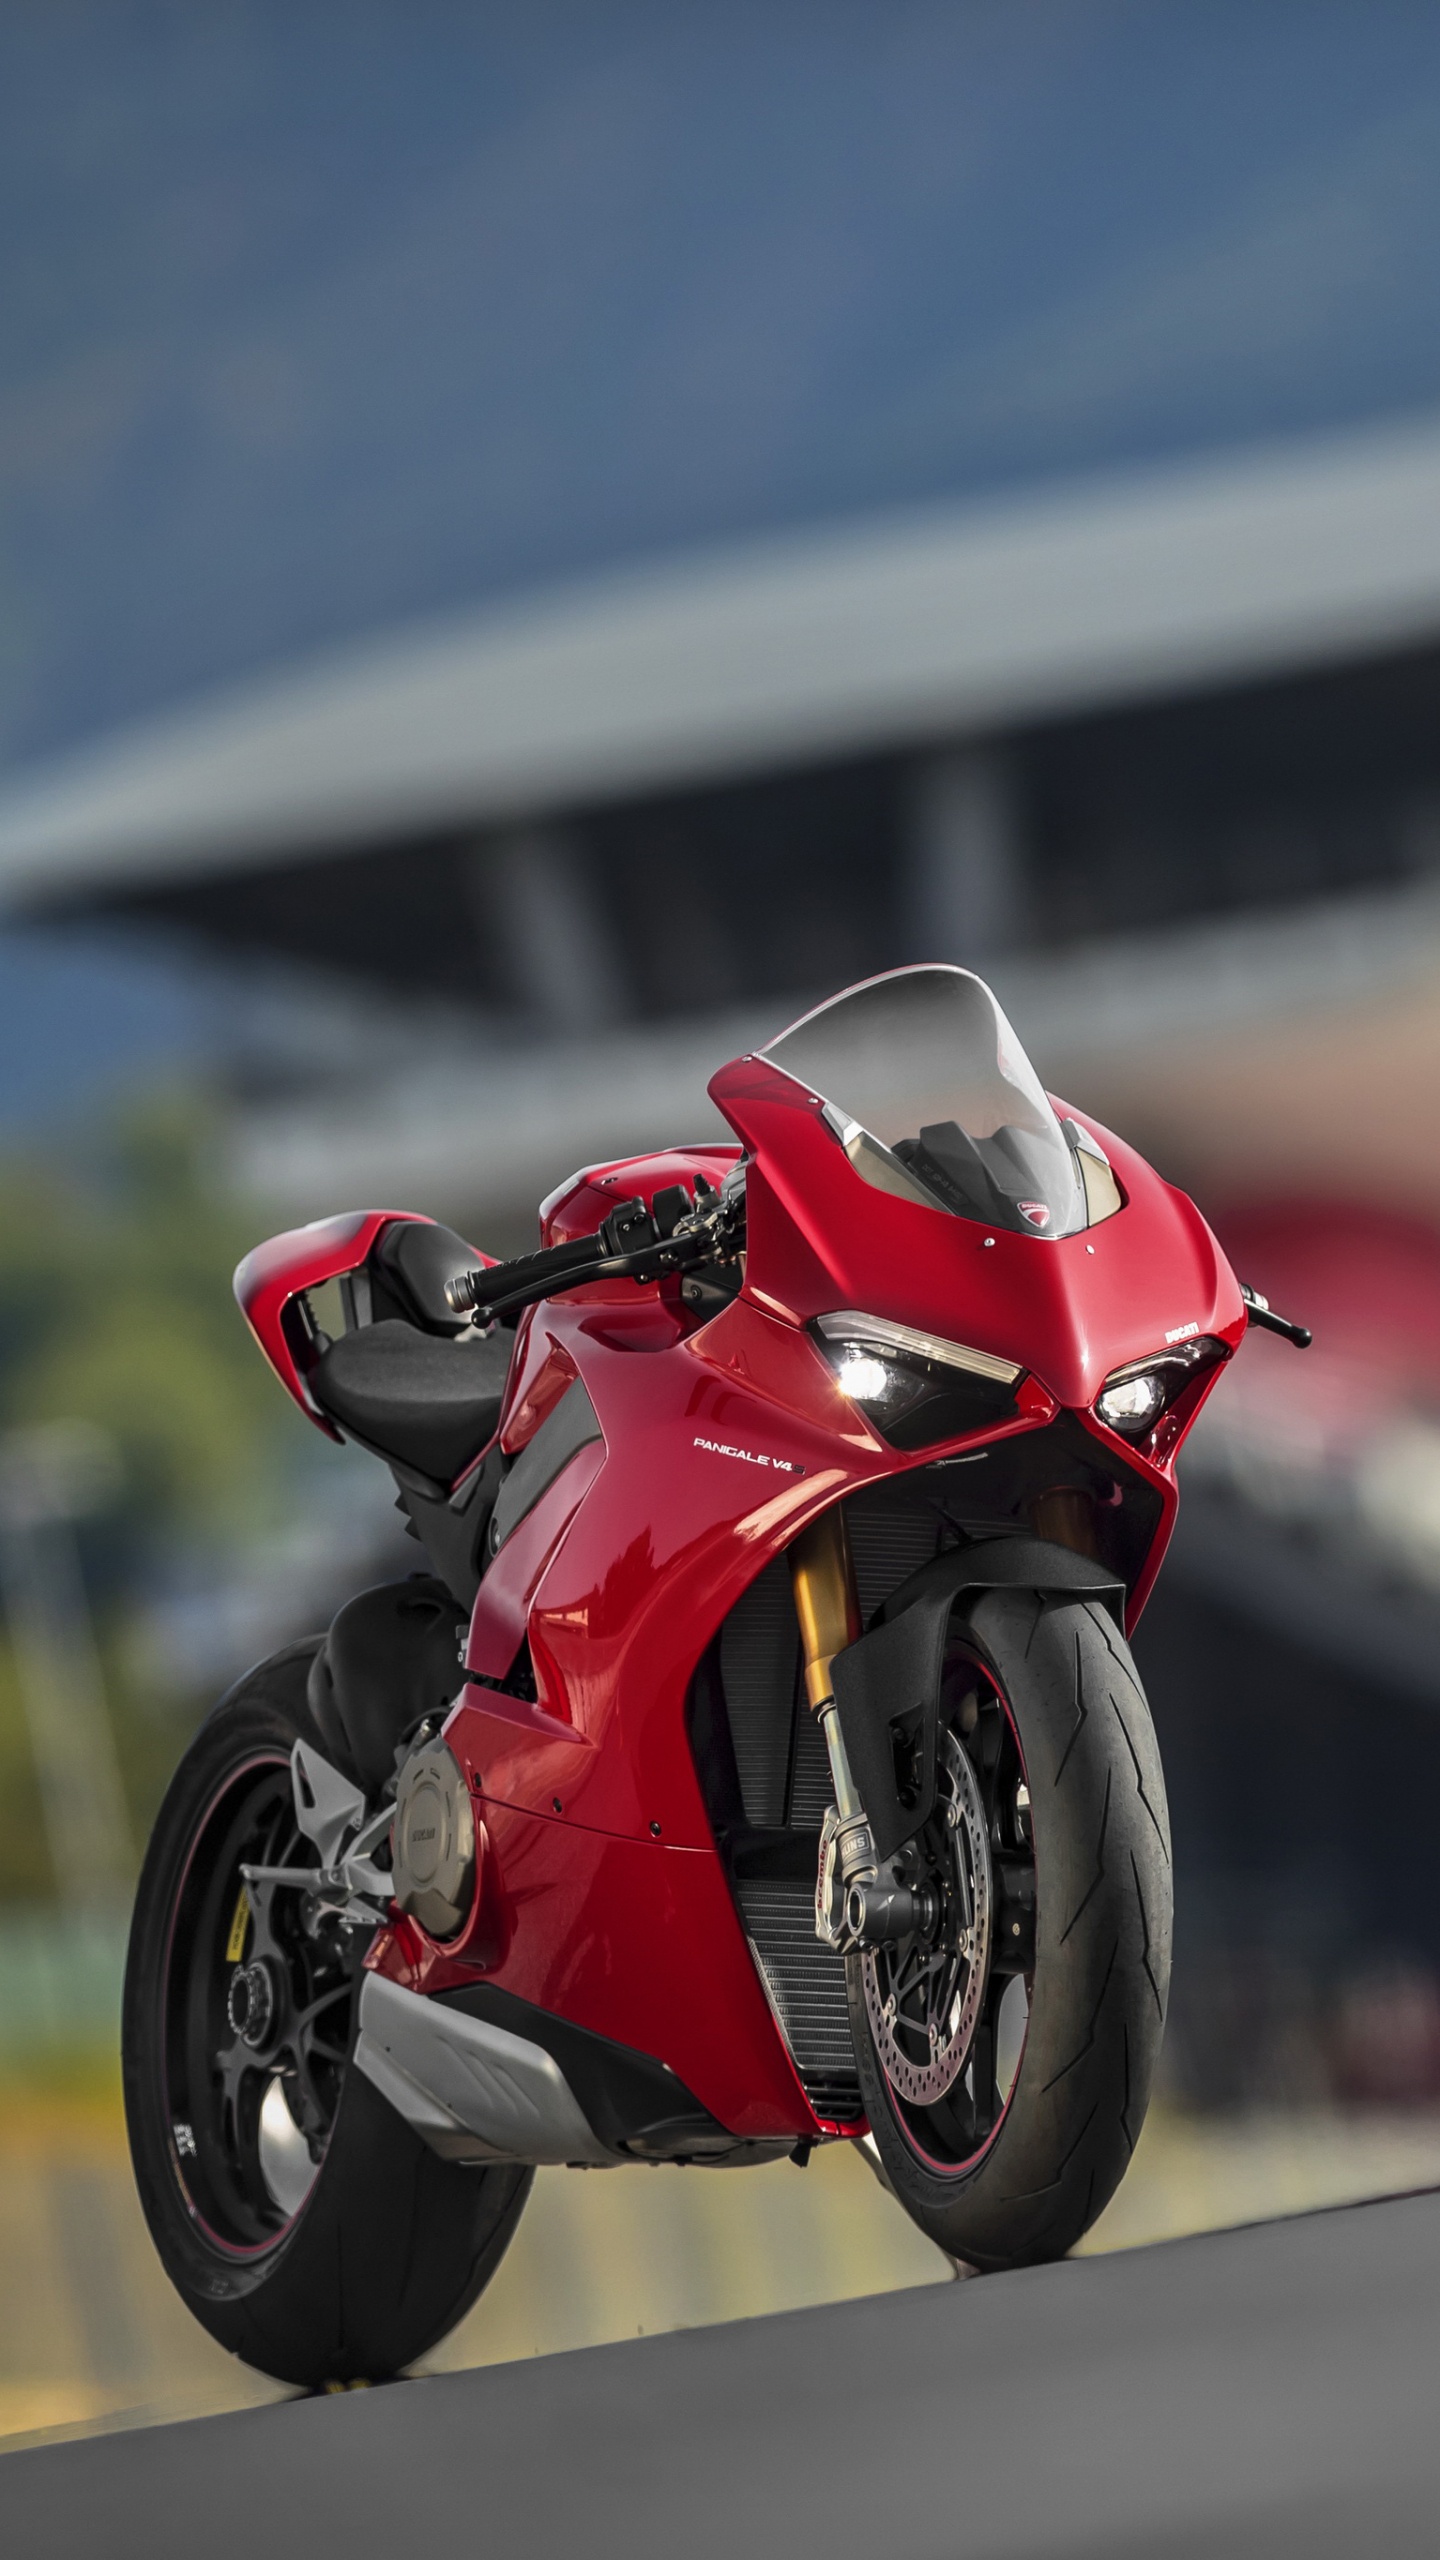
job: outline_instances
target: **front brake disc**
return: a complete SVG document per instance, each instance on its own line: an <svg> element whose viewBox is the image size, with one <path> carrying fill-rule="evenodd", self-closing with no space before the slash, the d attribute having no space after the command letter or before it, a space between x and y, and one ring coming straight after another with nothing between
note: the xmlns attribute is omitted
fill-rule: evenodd
<svg viewBox="0 0 1440 2560"><path fill-rule="evenodd" d="M993 1911L993 1884L986 1818L975 1773L957 1734L943 1735L937 1807L926 1837L941 1829L944 1843L931 1860L929 1878L939 1889L940 1915L934 1932L863 1952L860 1960L867 2014L878 2059L896 2094L909 2104L928 2108L944 2097L965 2068L987 1986Z"/></svg>

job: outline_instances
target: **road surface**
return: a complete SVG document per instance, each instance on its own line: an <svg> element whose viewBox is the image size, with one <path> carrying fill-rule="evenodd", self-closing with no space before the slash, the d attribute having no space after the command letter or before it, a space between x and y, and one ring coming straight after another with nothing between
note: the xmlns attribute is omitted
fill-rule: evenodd
<svg viewBox="0 0 1440 2560"><path fill-rule="evenodd" d="M1429 2193L1081 2261L442 2377L15 2453L0 2461L0 2549L34 2560L196 2560L456 2559L470 2552L542 2560L747 2560L805 2552L821 2560L1051 2560L1200 2560L1426 2554L1440 2551L1440 2196Z"/></svg>

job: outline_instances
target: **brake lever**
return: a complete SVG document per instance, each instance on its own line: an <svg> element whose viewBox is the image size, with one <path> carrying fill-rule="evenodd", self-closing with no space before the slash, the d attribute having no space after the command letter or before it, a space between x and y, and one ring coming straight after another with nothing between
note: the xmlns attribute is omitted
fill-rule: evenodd
<svg viewBox="0 0 1440 2560"><path fill-rule="evenodd" d="M1298 1348L1310 1347L1314 1336L1309 1328L1285 1318L1271 1309L1268 1299L1242 1282L1240 1286L1249 1322L1285 1338Z"/></svg>

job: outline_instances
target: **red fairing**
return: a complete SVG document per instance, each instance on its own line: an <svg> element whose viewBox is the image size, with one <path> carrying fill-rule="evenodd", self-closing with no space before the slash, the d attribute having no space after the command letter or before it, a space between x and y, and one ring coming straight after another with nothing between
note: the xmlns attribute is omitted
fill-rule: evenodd
<svg viewBox="0 0 1440 2560"><path fill-rule="evenodd" d="M343 1436L321 1411L310 1392L302 1365L305 1338L296 1320L294 1304L300 1293L360 1269L382 1228L395 1221L420 1218L416 1212L368 1211L343 1213L276 1236L253 1250L237 1267L233 1284L237 1301L266 1358L291 1396L318 1428L337 1441Z"/></svg>
<svg viewBox="0 0 1440 2560"><path fill-rule="evenodd" d="M1133 1630L1164 1558L1177 1510L1174 1458L1219 1373L1213 1366L1195 1381L1145 1448L1111 1434L1093 1411L1094 1399L1112 1372L1181 1340L1210 1337L1233 1353L1248 1323L1238 1281L1199 1209L1112 1132L1057 1099L1056 1112L1073 1118L1102 1144L1122 1190L1123 1209L1092 1228L1051 1240L951 1216L874 1190L857 1172L824 1117L823 1101L759 1056L722 1068L708 1088L753 1154L747 1176L747 1294L795 1325L840 1307L874 1312L1019 1363L1059 1408L1067 1408L1125 1467L1150 1479L1160 1506L1155 1534L1128 1595L1127 1626Z"/></svg>
<svg viewBox="0 0 1440 2560"><path fill-rule="evenodd" d="M475 1605L466 1654L466 1669L487 1679L504 1680L526 1639L539 1584L552 1566L565 1530L605 1461L604 1446L593 1442L580 1450L509 1538L487 1572ZM569 1723L568 1704L563 1695L551 1704Z"/></svg>
<svg viewBox="0 0 1440 2560"><path fill-rule="evenodd" d="M709 1091L755 1155L747 1180L747 1293L794 1324L840 1307L871 1311L1022 1364L1064 1406L1084 1412L1113 1370L1191 1332L1238 1343L1247 1322L1238 1283L1200 1212L1119 1139L1072 1112L1104 1145L1125 1197L1125 1208L1095 1228L1052 1240L990 1227L875 1191L856 1170L824 1119L822 1101L761 1058L746 1058L719 1071Z"/></svg>
<svg viewBox="0 0 1440 2560"><path fill-rule="evenodd" d="M843 1490L892 1470L894 1459L842 1394L812 1341L741 1301L688 1339L654 1302L669 1332L669 1347L637 1357L633 1313L553 1303L536 1313L535 1335L560 1343L585 1382L605 1439L580 1451L490 1567L475 1605L467 1658L470 1670L504 1678L527 1634L545 1731L532 1722L536 1712L481 1689L467 1689L448 1739L492 1797L546 1811L559 1793L568 1818L608 1831L708 1849L711 1836L685 1728L685 1700L699 1654L755 1573ZM541 1510L547 1515L531 1546L527 1535Z"/></svg>
<svg viewBox="0 0 1440 2560"><path fill-rule="evenodd" d="M719 2122L744 2139L808 2138L831 2128L811 2108L777 2031L718 1859L709 1841L701 1851L615 1838L565 1819L527 1814L485 1801L484 1820L494 1866L502 1877L511 1933L507 1957L493 1968L434 1947L409 1923L382 1937L368 1958L372 1967L417 1990L432 1992L481 1975L555 2014L668 2063ZM863 2122L844 2126L845 2133L863 2133Z"/></svg>
<svg viewBox="0 0 1440 2560"><path fill-rule="evenodd" d="M540 1217L542 1243L547 1246L567 1242L594 1232L621 1199L643 1198L650 1207L657 1191L678 1183L693 1191L698 1175L717 1187L740 1157L741 1149L730 1142L716 1143L614 1161L585 1169L550 1195L542 1205Z"/></svg>

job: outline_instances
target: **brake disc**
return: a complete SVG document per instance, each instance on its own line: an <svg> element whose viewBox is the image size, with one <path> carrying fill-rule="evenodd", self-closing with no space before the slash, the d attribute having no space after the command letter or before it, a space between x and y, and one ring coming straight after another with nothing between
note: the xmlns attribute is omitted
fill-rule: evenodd
<svg viewBox="0 0 1440 2560"><path fill-rule="evenodd" d="M975 1772L957 1734L947 1730L942 1739L936 1813L926 1831L927 1842L940 1831L944 1845L931 1855L925 1880L938 1888L941 1915L933 1932L863 1952L860 1958L867 2014L877 2056L896 2094L912 2106L932 2106L945 2096L965 2069L984 1997L989 1966L994 1897L987 1824Z"/></svg>

